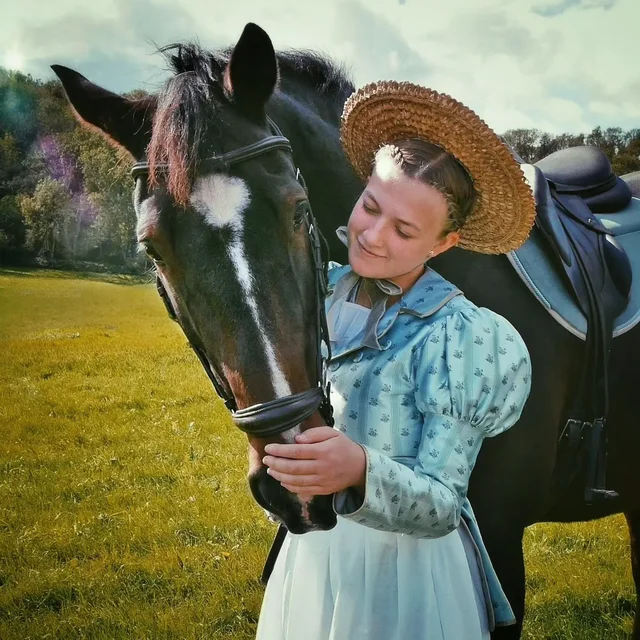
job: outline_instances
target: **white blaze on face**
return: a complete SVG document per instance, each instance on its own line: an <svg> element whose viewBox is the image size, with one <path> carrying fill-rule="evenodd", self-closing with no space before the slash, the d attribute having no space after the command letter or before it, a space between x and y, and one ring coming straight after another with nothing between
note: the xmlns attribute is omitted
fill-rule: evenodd
<svg viewBox="0 0 640 640"><path fill-rule="evenodd" d="M276 396L281 397L291 395L292 391L276 358L273 347L262 324L254 292L254 278L245 251L243 234L244 230L244 213L251 200L249 189L243 179L219 174L213 174L197 179L190 199L192 207L204 217L207 224L216 229L226 227L232 230L232 238L227 248L228 255L234 267L248 306L259 333L266 355Z"/></svg>
<svg viewBox="0 0 640 640"><path fill-rule="evenodd" d="M213 174L198 179L195 184L190 198L192 206L204 217L207 224L217 229L228 226L242 235L243 229L243 215L251 200L249 189L242 179L219 174Z"/></svg>

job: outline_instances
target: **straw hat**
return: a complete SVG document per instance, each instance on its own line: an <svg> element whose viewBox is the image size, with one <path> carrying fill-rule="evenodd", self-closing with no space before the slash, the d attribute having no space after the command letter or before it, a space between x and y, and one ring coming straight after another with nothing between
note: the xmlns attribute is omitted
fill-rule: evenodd
<svg viewBox="0 0 640 640"><path fill-rule="evenodd" d="M448 95L407 82L382 81L366 85L351 95L345 103L342 117L341 140L350 162L361 179L366 180L371 173L375 153L380 147L408 138L421 138L443 148L460 162L471 176L477 196L477 203L460 230L459 247L483 253L497 254L516 249L527 239L535 219L535 202L530 188L519 165L508 148L493 130L471 110Z"/></svg>

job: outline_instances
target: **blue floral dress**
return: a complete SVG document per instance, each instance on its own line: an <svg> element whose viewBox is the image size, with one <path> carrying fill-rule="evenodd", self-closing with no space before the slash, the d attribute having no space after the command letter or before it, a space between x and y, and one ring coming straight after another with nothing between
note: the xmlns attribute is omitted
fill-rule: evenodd
<svg viewBox="0 0 640 640"><path fill-rule="evenodd" d="M364 501L350 488L335 495L333 504L339 524L331 531L287 536L266 589L257 635L260 640L329 640L486 639L495 625L511 625L516 621L489 559L467 496L468 480L484 438L496 436L512 426L520 416L530 390L531 378L529 355L521 337L506 319L467 300L457 288L430 269L393 305L386 307L386 295L374 300L369 314L345 307L362 279L347 266L331 268L327 314L335 331L329 370L336 427L364 446L367 463Z"/></svg>

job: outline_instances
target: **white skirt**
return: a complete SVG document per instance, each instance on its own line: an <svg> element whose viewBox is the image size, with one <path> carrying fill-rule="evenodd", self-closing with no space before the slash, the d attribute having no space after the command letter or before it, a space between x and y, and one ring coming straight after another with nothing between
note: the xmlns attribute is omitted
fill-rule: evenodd
<svg viewBox="0 0 640 640"><path fill-rule="evenodd" d="M337 526L329 532L313 532L302 535L287 534L266 588L257 633L257 640L484 640L490 638L485 598L473 544L464 526L438 539L418 539L405 535L378 531L339 517Z"/></svg>

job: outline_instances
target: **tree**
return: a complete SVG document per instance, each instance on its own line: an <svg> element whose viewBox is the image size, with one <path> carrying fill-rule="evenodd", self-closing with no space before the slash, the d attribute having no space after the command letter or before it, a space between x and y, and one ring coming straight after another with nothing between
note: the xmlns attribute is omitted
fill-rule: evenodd
<svg viewBox="0 0 640 640"><path fill-rule="evenodd" d="M502 137L521 157L525 162L530 163L537 161L538 139L541 133L536 129L511 129L504 133Z"/></svg>
<svg viewBox="0 0 640 640"><path fill-rule="evenodd" d="M10 249L18 249L24 244L26 235L26 230L23 218L16 197L11 194L0 199L0 250L4 253Z"/></svg>
<svg viewBox="0 0 640 640"><path fill-rule="evenodd" d="M19 172L21 161L21 154L17 143L12 134L6 132L0 139L0 197L6 188L5 184Z"/></svg>
<svg viewBox="0 0 640 640"><path fill-rule="evenodd" d="M558 149L563 149L577 146L581 146L586 144L584 134L573 134L565 133L559 135L555 137L556 142L558 146Z"/></svg>
<svg viewBox="0 0 640 640"><path fill-rule="evenodd" d="M33 142L37 135L37 124L36 111L41 85L30 76L17 71L11 71L0 74L0 134L11 133L17 142L20 149L25 152Z"/></svg>
<svg viewBox="0 0 640 640"><path fill-rule="evenodd" d="M5 193L9 195L26 194L33 193L38 182L49 175L44 157L36 147L23 157L18 170L11 179L4 183L3 188Z"/></svg>
<svg viewBox="0 0 640 640"><path fill-rule="evenodd" d="M559 138L547 133L541 133L538 148L536 152L536 161L540 160L557 151L561 148Z"/></svg>
<svg viewBox="0 0 640 640"><path fill-rule="evenodd" d="M38 99L36 115L37 116L39 135L53 135L65 132L70 131L79 126L77 121L69 107L60 82L51 80L43 85Z"/></svg>
<svg viewBox="0 0 640 640"><path fill-rule="evenodd" d="M33 196L23 196L19 198L19 205L27 227L27 246L36 251L45 258L52 259L56 258L56 243L59 236L63 233L65 218L69 216L68 206L70 198L70 193L64 185L52 178L48 177L40 181L37 185Z"/></svg>
<svg viewBox="0 0 640 640"><path fill-rule="evenodd" d="M78 128L64 138L63 149L72 150L77 159L83 175L84 189L96 212L96 217L92 230L96 243L101 249L101 257L127 263L136 257L136 245L135 230L136 218L131 197L132 182L129 173L132 161L127 152L115 149L100 135L82 128Z"/></svg>
<svg viewBox="0 0 640 640"><path fill-rule="evenodd" d="M636 130L637 132L636 137L628 142L623 151L616 156L612 163L613 169L617 175L622 175L640 170L640 131Z"/></svg>

